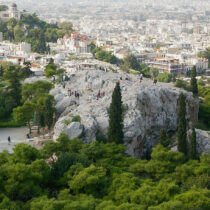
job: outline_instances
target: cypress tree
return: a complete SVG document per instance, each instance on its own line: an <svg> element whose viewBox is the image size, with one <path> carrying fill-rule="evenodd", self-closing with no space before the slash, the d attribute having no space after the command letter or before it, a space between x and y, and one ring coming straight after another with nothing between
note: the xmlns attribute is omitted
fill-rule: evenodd
<svg viewBox="0 0 210 210"><path fill-rule="evenodd" d="M122 99L120 87L119 83L117 83L113 92L112 97L112 101L110 105L109 118L108 138L108 141L111 142L119 143L123 143L123 126L122 107Z"/></svg>
<svg viewBox="0 0 210 210"><path fill-rule="evenodd" d="M160 144L164 146L164 147L168 147L169 143L168 139L167 139L165 130L163 129L161 129L160 132Z"/></svg>
<svg viewBox="0 0 210 210"><path fill-rule="evenodd" d="M178 101L178 151L184 153L187 157L187 138L186 125L187 127L186 118L186 104L185 97L182 92L179 96Z"/></svg>
<svg viewBox="0 0 210 210"><path fill-rule="evenodd" d="M191 72L191 82L190 80L191 89L193 93L194 96L197 96L198 94L198 89L196 75L196 67L194 66Z"/></svg>
<svg viewBox="0 0 210 210"><path fill-rule="evenodd" d="M4 72L3 66L1 64L0 66L0 77L3 76Z"/></svg>
<svg viewBox="0 0 210 210"><path fill-rule="evenodd" d="M196 136L195 128L193 126L192 131L192 133L190 141L189 156L190 159L194 159L194 160L198 159L197 147Z"/></svg>

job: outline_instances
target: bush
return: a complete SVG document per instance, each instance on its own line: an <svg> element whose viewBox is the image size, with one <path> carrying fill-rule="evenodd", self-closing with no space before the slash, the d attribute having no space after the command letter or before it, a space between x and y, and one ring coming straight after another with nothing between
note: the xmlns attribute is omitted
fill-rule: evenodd
<svg viewBox="0 0 210 210"><path fill-rule="evenodd" d="M175 87L181 88L188 91L192 91L191 90L190 86L186 81L178 79L176 82Z"/></svg>
<svg viewBox="0 0 210 210"><path fill-rule="evenodd" d="M172 75L168 73L160 73L157 78L159 82L163 82L168 83L172 81Z"/></svg>
<svg viewBox="0 0 210 210"><path fill-rule="evenodd" d="M197 84L201 86L205 86L205 82L201 79L200 78L197 82Z"/></svg>
<svg viewBox="0 0 210 210"><path fill-rule="evenodd" d="M64 124L68 125L72 122L70 120L66 120L65 119Z"/></svg>
<svg viewBox="0 0 210 210"><path fill-rule="evenodd" d="M75 115L72 119L72 122L81 122L81 118L78 114L76 117Z"/></svg>

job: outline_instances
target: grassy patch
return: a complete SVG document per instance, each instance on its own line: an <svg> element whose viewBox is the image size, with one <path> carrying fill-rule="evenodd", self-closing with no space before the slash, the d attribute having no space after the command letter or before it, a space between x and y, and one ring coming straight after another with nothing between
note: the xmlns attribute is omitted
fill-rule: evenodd
<svg viewBox="0 0 210 210"><path fill-rule="evenodd" d="M14 121L0 121L0 128L12 128L25 126L25 124L21 124Z"/></svg>
<svg viewBox="0 0 210 210"><path fill-rule="evenodd" d="M72 119L72 122L81 122L81 118L78 114L76 117L75 115Z"/></svg>

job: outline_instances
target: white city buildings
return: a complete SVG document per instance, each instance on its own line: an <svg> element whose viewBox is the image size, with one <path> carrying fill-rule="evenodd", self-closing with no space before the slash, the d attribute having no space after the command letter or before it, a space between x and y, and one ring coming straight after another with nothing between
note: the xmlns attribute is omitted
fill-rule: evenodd
<svg viewBox="0 0 210 210"><path fill-rule="evenodd" d="M64 37L57 40L57 44L63 47L63 49L69 50L70 52L78 54L83 53L89 53L90 51L90 47L88 45L89 41L87 36L78 32L72 32L70 36L67 33Z"/></svg>
<svg viewBox="0 0 210 210"><path fill-rule="evenodd" d="M16 18L14 19L19 20L21 16L21 12L17 9L17 6L14 2L9 8L8 10L4 11L0 11L0 20L7 21L12 18Z"/></svg>

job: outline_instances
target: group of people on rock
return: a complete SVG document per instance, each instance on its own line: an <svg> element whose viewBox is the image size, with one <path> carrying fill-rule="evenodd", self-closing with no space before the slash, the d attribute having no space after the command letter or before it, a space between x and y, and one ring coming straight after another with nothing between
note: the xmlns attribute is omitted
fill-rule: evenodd
<svg viewBox="0 0 210 210"><path fill-rule="evenodd" d="M93 94L92 97L90 95L89 100L93 99L93 100L97 99L95 100L99 100L99 98L101 98L105 96L105 92L101 92L100 89L97 94Z"/></svg>
<svg viewBox="0 0 210 210"><path fill-rule="evenodd" d="M74 95L75 97L79 99L80 95L81 94L77 91L73 91L69 88L67 91L69 97Z"/></svg>
<svg viewBox="0 0 210 210"><path fill-rule="evenodd" d="M131 78L127 75L125 79L125 80L130 81L131 81ZM121 75L120 79L122 82L123 79Z"/></svg>
<svg viewBox="0 0 210 210"><path fill-rule="evenodd" d="M100 97L101 98L105 96L105 92L101 92L99 89L97 96L96 97L97 101Z"/></svg>
<svg viewBox="0 0 210 210"><path fill-rule="evenodd" d="M62 81L70 81L71 77L71 74L64 74L62 77Z"/></svg>

